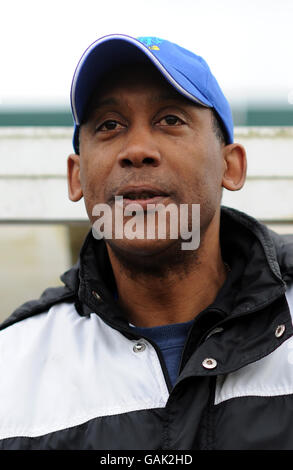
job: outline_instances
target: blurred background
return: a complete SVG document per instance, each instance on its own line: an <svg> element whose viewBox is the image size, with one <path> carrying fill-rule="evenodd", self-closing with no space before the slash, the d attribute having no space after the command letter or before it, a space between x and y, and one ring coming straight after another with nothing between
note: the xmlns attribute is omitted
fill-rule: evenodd
<svg viewBox="0 0 293 470"><path fill-rule="evenodd" d="M223 203L244 210L281 233L293 233L293 0L179 0L129 0L105 2L99 1L51 0L48 4L34 0L18 1L10 0L2 3L0 36L1 60L0 91L0 289L1 301L0 320L4 319L19 305L29 299L38 297L46 287L60 285L59 276L76 261L80 245L89 227L83 201L75 203L68 201L66 179L66 158L72 151L72 122L69 97L72 76L78 61L85 49L100 36L112 33L123 33L135 36L155 36L168 39L194 51L205 58L231 104L235 126L235 139L246 146L248 158L248 178L245 188L238 193L224 194Z"/></svg>

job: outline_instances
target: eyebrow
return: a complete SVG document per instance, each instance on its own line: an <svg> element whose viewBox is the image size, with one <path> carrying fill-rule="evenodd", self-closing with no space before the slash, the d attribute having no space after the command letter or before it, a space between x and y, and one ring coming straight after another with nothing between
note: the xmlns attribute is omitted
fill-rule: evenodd
<svg viewBox="0 0 293 470"><path fill-rule="evenodd" d="M201 103L194 102L190 100L183 95L180 94L174 90L169 90L162 93L154 94L151 98L151 102L156 103L172 100L187 105L200 108L205 108L205 106L200 104ZM89 108L89 114L98 109L109 106L119 106L122 102L114 97L110 97L102 99L104 98L94 100L91 104Z"/></svg>
<svg viewBox="0 0 293 470"><path fill-rule="evenodd" d="M151 101L156 102L164 101L173 100L186 103L187 104L193 104L193 102L192 101L187 99L185 96L180 94L174 90L175 91L170 91L172 90L168 91L158 94L152 96Z"/></svg>
<svg viewBox="0 0 293 470"><path fill-rule="evenodd" d="M169 90L165 92L154 97L153 101L157 102L162 101L174 100L181 104L185 104L185 105L194 107L198 108L202 108L206 109L206 106L196 101L193 101L182 94L178 92L171 90Z"/></svg>

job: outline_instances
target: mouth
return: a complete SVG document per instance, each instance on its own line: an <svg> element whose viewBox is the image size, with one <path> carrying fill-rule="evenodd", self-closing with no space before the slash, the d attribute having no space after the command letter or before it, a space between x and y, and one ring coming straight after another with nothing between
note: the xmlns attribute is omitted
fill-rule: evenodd
<svg viewBox="0 0 293 470"><path fill-rule="evenodd" d="M146 209L148 204L155 204L162 203L170 195L158 188L153 187L143 185L145 186L129 186L121 189L115 196L123 196L123 205L124 207L132 203L140 204L144 210Z"/></svg>

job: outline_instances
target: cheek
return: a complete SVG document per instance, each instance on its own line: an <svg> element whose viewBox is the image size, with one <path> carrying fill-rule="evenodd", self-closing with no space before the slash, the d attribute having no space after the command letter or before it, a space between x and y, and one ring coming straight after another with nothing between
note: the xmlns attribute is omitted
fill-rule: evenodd
<svg viewBox="0 0 293 470"><path fill-rule="evenodd" d="M197 141L180 147L180 158L177 162L175 170L181 181L181 187L185 194L184 200L189 203L196 203L205 204L209 201L213 205L218 203L221 198L222 174L223 170L222 165L222 157L218 147L214 144L202 145Z"/></svg>
<svg viewBox="0 0 293 470"><path fill-rule="evenodd" d="M223 172L222 157L217 151L210 156L212 157L207 160L207 165L205 165L205 171L203 177L203 183L205 187L205 197L207 202L210 206L215 208L220 205L222 196L222 176Z"/></svg>
<svg viewBox="0 0 293 470"><path fill-rule="evenodd" d="M105 165L103 161L98 159L96 156L91 155L89 158L84 158L83 163L81 166L80 175L81 173L81 182L85 203L87 207L92 208L96 204L104 202L104 198L105 184L107 180L107 176L109 169L107 165Z"/></svg>
<svg viewBox="0 0 293 470"><path fill-rule="evenodd" d="M180 142L179 145L175 145L169 149L173 157L172 162L174 171L178 176L178 178L182 178L182 183L186 184L191 181L201 179L204 171L205 157L204 152L199 146L196 142L190 141L192 142Z"/></svg>

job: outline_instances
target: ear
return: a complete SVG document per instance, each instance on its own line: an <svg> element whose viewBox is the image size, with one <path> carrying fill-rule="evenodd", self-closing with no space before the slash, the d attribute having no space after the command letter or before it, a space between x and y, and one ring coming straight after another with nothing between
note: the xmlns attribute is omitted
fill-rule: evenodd
<svg viewBox="0 0 293 470"><path fill-rule="evenodd" d="M231 191L236 191L241 189L245 183L247 167L246 152L243 146L237 143L233 143L224 147L223 152L224 159L224 163L225 167L222 182L222 186L227 189Z"/></svg>
<svg viewBox="0 0 293 470"><path fill-rule="evenodd" d="M83 196L80 179L80 156L76 154L70 154L67 160L67 175L68 191L69 199L72 201L79 201Z"/></svg>

